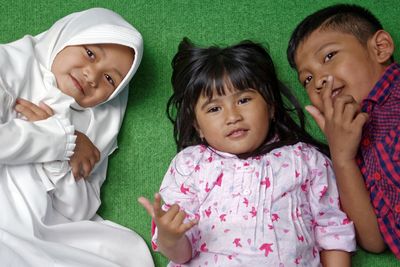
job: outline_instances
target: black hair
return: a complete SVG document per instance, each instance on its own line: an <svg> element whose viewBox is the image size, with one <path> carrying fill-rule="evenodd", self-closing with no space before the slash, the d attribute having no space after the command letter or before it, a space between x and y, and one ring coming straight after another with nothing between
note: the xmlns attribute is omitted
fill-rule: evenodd
<svg viewBox="0 0 400 267"><path fill-rule="evenodd" d="M325 30L330 29L353 35L362 45L366 45L369 38L375 34L379 30L383 29L383 28L379 20L367 9L358 5L348 4L339 4L330 6L317 11L307 17L297 25L291 36L287 50L287 56L289 63L292 68L296 68L295 57L296 52L300 44L310 36L316 29Z"/></svg>
<svg viewBox="0 0 400 267"><path fill-rule="evenodd" d="M172 61L173 72L171 80L173 88L173 93L167 104L167 113L168 117L174 125L174 137L179 151L189 146L203 144L207 145L206 141L200 138L195 127L195 106L200 96L204 95L211 98L213 93L224 96L228 79L234 89L242 91L250 88L258 91L269 106L274 109L274 119L270 123L270 129L264 142L259 148L246 155L237 155L242 158L264 154L275 148L287 145L291 145L301 141L314 145L322 152L328 155L327 146L317 141L305 131L305 117L300 105L288 88L278 80L273 62L265 48L261 45L247 40L231 46L226 47L212 46L204 48L196 46L188 39L184 38L179 45L178 50ZM292 110L287 108L282 98L282 93L293 106ZM295 110L300 125L295 122L290 113ZM279 137L277 142L270 142L275 136Z"/></svg>

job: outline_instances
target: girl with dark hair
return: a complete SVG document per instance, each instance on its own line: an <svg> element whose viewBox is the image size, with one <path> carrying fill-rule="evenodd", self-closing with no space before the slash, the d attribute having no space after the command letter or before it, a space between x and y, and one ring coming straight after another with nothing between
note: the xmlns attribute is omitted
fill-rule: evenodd
<svg viewBox="0 0 400 267"><path fill-rule="evenodd" d="M168 116L174 124L174 134L179 153L175 156L162 182L160 193L156 193L154 203L143 197L138 199L152 217L155 225L153 233L153 248L160 251L171 260L169 266L287 266L297 264L301 266L320 266L321 262L326 266L333 263L337 266L350 266L350 252L355 250L355 237L353 224L340 209L337 189L331 164L324 146L309 135L304 128L304 116L296 100L289 90L278 80L272 60L268 53L261 45L248 41L223 48L215 46L203 48L194 45L187 39L183 39L172 63L173 70L172 81L174 92L167 105ZM300 127L291 116L291 111L284 103L281 94L285 96L297 112Z"/></svg>

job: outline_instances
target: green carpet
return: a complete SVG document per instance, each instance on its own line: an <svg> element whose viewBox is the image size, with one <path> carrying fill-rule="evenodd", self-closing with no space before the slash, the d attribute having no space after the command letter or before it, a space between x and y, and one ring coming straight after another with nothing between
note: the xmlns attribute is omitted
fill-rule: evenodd
<svg viewBox="0 0 400 267"><path fill-rule="evenodd" d="M136 201L139 196L151 197L157 190L170 161L176 152L172 135L172 128L165 115L165 104L171 92L170 78L171 72L170 62L177 49L178 42L185 36L191 38L195 43L207 45L211 44L228 45L247 38L262 43L267 46L275 62L281 79L293 88L303 104L308 103L306 96L286 60L286 48L291 31L300 20L313 11L338 1L287 1L265 0L211 0L193 1L129 0L124 1L112 0L102 1L86 0L47 1L43 0L27 1L13 0L0 0L1 8L1 22L0 43L6 43L20 38L26 34L37 34L47 29L58 19L72 12L96 6L108 8L118 12L130 22L142 33L144 40L144 55L142 64L132 83L126 116L119 137L119 150L111 156L108 177L102 191L103 204L100 210L102 216L135 230L150 244L150 218ZM400 28L396 0L342 1L361 4L373 11L393 37L396 44L400 44ZM400 266L400 262L389 252L379 255L358 251L353 258L353 267L389 267ZM167 260L158 253L153 253L156 266L166 266ZM309 129L318 139L323 137L315 124L309 119ZM395 58L399 59L400 51L396 50Z"/></svg>

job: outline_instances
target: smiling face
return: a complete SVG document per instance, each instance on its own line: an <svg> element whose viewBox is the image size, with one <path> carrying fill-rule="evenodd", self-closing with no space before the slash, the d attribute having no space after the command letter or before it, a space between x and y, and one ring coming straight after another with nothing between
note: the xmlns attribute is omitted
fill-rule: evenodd
<svg viewBox="0 0 400 267"><path fill-rule="evenodd" d="M321 91L329 76L333 77L333 90L332 94L333 102L339 95L351 95L359 103L366 98L385 70L388 58L378 54L379 49L378 45L380 31L369 39L367 45L362 45L358 39L350 34L344 33L330 29L320 30L317 29L299 45L295 55L295 61L297 68L299 80L306 90L312 104L323 112L322 97Z"/></svg>
<svg viewBox="0 0 400 267"><path fill-rule="evenodd" d="M85 45L67 46L57 54L52 64L51 71L55 76L58 88L64 93L74 98L77 103L82 107L93 107L107 100L115 90L127 74L133 63L134 57L134 53L132 49L128 47L116 44L96 44L92 45Z"/></svg>
<svg viewBox="0 0 400 267"><path fill-rule="evenodd" d="M270 112L269 107L264 99L258 91L251 89L242 91L231 89L231 90L226 89L224 95L219 96L215 91L211 99L201 94L195 106L196 121L197 123L196 127L200 137L205 139L210 146L220 151L226 152L237 155L251 152L258 148L264 141L269 130L270 120Z"/></svg>

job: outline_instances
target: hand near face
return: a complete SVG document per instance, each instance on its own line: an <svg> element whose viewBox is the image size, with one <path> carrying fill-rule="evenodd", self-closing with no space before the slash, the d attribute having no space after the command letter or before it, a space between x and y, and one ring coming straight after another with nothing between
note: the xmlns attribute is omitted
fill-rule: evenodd
<svg viewBox="0 0 400 267"><path fill-rule="evenodd" d="M88 177L93 169L95 165L100 159L100 153L99 151L87 136L82 133L78 131L74 131L77 137L76 140L76 145L74 151L74 153L70 159L69 163L72 169L73 176L77 180Z"/></svg>
<svg viewBox="0 0 400 267"><path fill-rule="evenodd" d="M327 139L330 148L332 159L338 161L345 162L355 158L361 138L362 128L365 123L368 119L368 115L360 111L360 104L357 103L352 96L348 95L338 96L333 102L332 97L333 78L329 77L322 90L323 113L313 106L307 106L306 109L310 114L324 133Z"/></svg>
<svg viewBox="0 0 400 267"><path fill-rule="evenodd" d="M44 120L54 115L53 111L49 106L42 102L41 101L39 105L37 105L29 101L19 98L16 101L15 110L20 113L20 114L26 118L26 120L33 122L36 121Z"/></svg>
<svg viewBox="0 0 400 267"><path fill-rule="evenodd" d="M161 246L169 248L175 246L184 235L186 231L187 231L197 224L197 220L193 220L186 223L183 222L186 216L186 213L180 209L179 205L175 204L171 206L169 210L166 212L161 209L161 198L160 194L156 193L154 199L154 203L152 203L147 199L141 196L138 200L142 206L146 209L148 213L153 219L158 229L158 241Z"/></svg>

